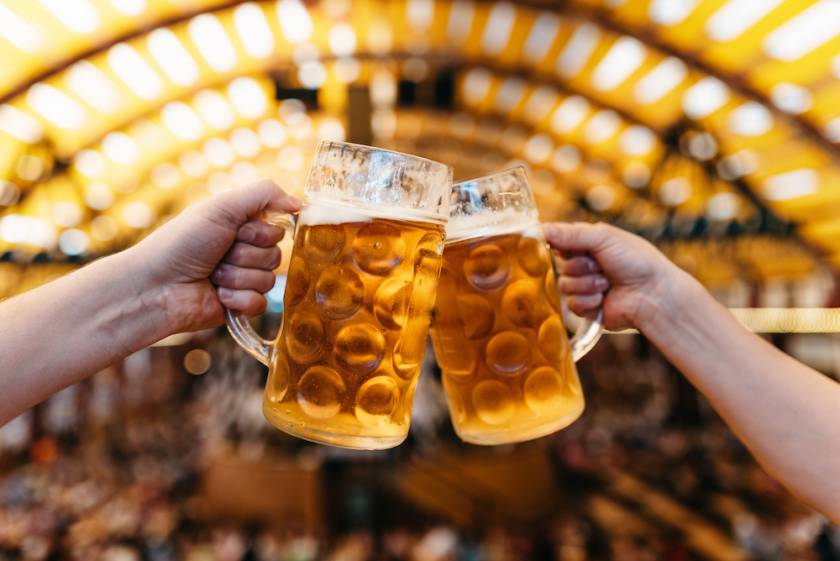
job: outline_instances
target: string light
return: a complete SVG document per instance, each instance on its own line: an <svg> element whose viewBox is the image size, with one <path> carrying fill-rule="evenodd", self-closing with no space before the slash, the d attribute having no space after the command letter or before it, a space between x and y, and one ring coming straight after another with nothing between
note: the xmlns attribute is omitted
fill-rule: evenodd
<svg viewBox="0 0 840 561"><path fill-rule="evenodd" d="M120 107L120 99L111 81L94 65L86 61L80 61L70 68L67 75L67 82L71 91L93 108L104 113L111 114L117 112Z"/></svg>
<svg viewBox="0 0 840 561"><path fill-rule="evenodd" d="M107 55L108 63L111 68L129 88L134 94L143 99L155 99L162 93L163 87L161 80L155 72L137 52L134 48L126 44L122 43L111 48Z"/></svg>
<svg viewBox="0 0 840 561"><path fill-rule="evenodd" d="M204 133L204 126L199 118L191 107L181 102L173 102L165 105L160 115L164 124L170 132L180 139L188 141L193 141L199 139Z"/></svg>
<svg viewBox="0 0 840 561"><path fill-rule="evenodd" d="M180 86L189 86L198 81L200 73L197 64L176 35L167 29L157 29L150 33L146 43L150 52L169 79Z"/></svg>
<svg viewBox="0 0 840 561"><path fill-rule="evenodd" d="M87 0L39 0L42 5L69 29L75 33L83 35L90 34L97 30L100 24L100 17L98 12L94 6Z"/></svg>
<svg viewBox="0 0 840 561"><path fill-rule="evenodd" d="M227 130L232 126L235 120L235 115L232 107L226 98L214 90L204 90L195 95L194 102L195 107L204 121L212 128L218 130Z"/></svg>
<svg viewBox="0 0 840 561"><path fill-rule="evenodd" d="M34 53L40 50L43 46L43 39L39 31L7 6L0 2L0 36L22 51L29 53Z"/></svg>
<svg viewBox="0 0 840 561"><path fill-rule="evenodd" d="M303 4L298 0L279 0L277 3L277 15L283 33L289 42L295 44L301 43L307 41L311 37L313 29L312 22L308 12Z"/></svg>
<svg viewBox="0 0 840 561"><path fill-rule="evenodd" d="M255 118L259 117L265 113L267 109L267 101L265 93L254 79L242 77L231 82L227 89L230 100L239 113L249 118Z"/></svg>
<svg viewBox="0 0 840 561"><path fill-rule="evenodd" d="M285 143L287 138L287 134L284 125L275 119L270 119L263 122L259 125L259 133L260 139L265 146L271 148L277 148Z"/></svg>
<svg viewBox="0 0 840 561"><path fill-rule="evenodd" d="M542 12L536 18L523 48L523 55L525 59L533 63L541 60L546 57L559 31L560 25L560 19L557 15L550 12Z"/></svg>
<svg viewBox="0 0 840 561"><path fill-rule="evenodd" d="M27 102L49 122L60 128L67 129L79 129L85 122L85 112L77 103L60 90L50 85L39 83L32 86L27 93Z"/></svg>
<svg viewBox="0 0 840 561"><path fill-rule="evenodd" d="M146 0L111 0L111 4L120 12L124 15L131 17L138 16L145 12L148 6Z"/></svg>
<svg viewBox="0 0 840 561"><path fill-rule="evenodd" d="M25 143L33 144L41 140L43 134L43 130L40 124L34 119L25 113L10 105L5 104L0 106L0 130Z"/></svg>
<svg viewBox="0 0 840 561"><path fill-rule="evenodd" d="M237 57L235 49L223 27L217 18L209 14L202 14L192 19L188 25L189 33L207 64L213 69L219 72L227 72L235 68Z"/></svg>
<svg viewBox="0 0 840 561"><path fill-rule="evenodd" d="M234 21L239 37L248 53L252 56L260 59L268 57L274 52L275 46L274 37L263 12L259 5L250 2L239 6L234 10Z"/></svg>

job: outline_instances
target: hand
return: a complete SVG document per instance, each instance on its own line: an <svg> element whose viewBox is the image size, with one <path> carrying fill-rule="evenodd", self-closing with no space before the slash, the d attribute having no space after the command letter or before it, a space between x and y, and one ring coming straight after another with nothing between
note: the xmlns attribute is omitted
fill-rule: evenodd
<svg viewBox="0 0 840 561"><path fill-rule="evenodd" d="M676 299L675 294L690 278L646 240L610 225L577 223L573 224L554 223L545 225L546 240L564 259L559 284L561 291L568 295L567 304L571 311L581 316L590 317L603 305L605 327L613 331L634 327L644 332L646 320L659 309L668 309Z"/></svg>
<svg viewBox="0 0 840 561"><path fill-rule="evenodd" d="M223 323L223 306L251 315L262 313L267 305L263 294L273 287L275 280L273 270L281 263L281 254L277 244L283 238L284 230L259 220L266 211L297 212L301 204L268 180L245 187L229 191L190 207L151 234L130 250L149 276L149 284L162 292L172 332L191 331Z"/></svg>

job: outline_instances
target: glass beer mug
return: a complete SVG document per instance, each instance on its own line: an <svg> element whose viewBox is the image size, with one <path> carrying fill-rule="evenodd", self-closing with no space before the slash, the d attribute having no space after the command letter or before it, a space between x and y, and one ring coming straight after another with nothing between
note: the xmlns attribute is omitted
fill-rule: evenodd
<svg viewBox="0 0 840 561"><path fill-rule="evenodd" d="M450 215L432 328L434 351L442 372L443 382L455 431L466 442L489 445L526 441L550 434L574 422L584 410L584 399L574 363L595 345L603 332L600 320L583 322L571 342L567 338L562 317L553 259L544 238L524 169L520 167L454 185L451 194Z"/></svg>
<svg viewBox="0 0 840 561"><path fill-rule="evenodd" d="M295 231L284 299L284 314L280 331L275 341L263 340L244 318L227 311L228 328L236 341L270 369L262 406L268 422L287 433L315 442L356 449L384 449L398 445L407 437L413 394L422 362L442 258L444 228L448 215L451 169L444 164L389 151L345 143L323 142L318 148L308 178L302 209L297 218L285 217L287 228Z"/></svg>

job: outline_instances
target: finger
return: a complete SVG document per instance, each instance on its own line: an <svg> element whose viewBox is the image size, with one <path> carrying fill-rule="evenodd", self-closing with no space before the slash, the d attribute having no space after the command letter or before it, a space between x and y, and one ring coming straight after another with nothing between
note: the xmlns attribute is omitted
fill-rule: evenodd
<svg viewBox="0 0 840 561"><path fill-rule="evenodd" d="M282 259L282 253L280 249L276 244L269 247L260 247L246 243L239 242L234 244L223 259L223 262L240 267L248 268L272 270L278 267Z"/></svg>
<svg viewBox="0 0 840 561"><path fill-rule="evenodd" d="M601 271L600 267L596 261L589 257L579 256L577 257L571 257L563 261L561 269L564 276L583 276L597 273Z"/></svg>
<svg viewBox="0 0 840 561"><path fill-rule="evenodd" d="M234 225L242 224L266 211L270 211L294 213L300 211L300 202L294 197L288 194L271 181L263 180L244 187L223 192L211 200L214 207L219 211L220 215L227 219Z"/></svg>
<svg viewBox="0 0 840 561"><path fill-rule="evenodd" d="M595 274L579 277L571 277L565 276L561 277L559 285L562 292L571 295L590 295L605 292L609 287L609 282L604 276Z"/></svg>
<svg viewBox="0 0 840 561"><path fill-rule="evenodd" d="M249 316L255 316L265 312L267 305L266 298L260 293L250 290L234 290L222 287L217 290L217 292L220 302L226 307L236 312L244 313Z"/></svg>
<svg viewBox="0 0 840 561"><path fill-rule="evenodd" d="M273 272L260 269L251 269L232 266L227 264L222 264L211 274L211 281L218 286L232 289L243 290L253 290L262 293L268 292L274 286L276 279Z"/></svg>
<svg viewBox="0 0 840 561"><path fill-rule="evenodd" d="M579 252L596 253L606 245L611 236L620 230L604 224L570 223L552 223L545 225L544 229L547 241L556 250L562 252Z"/></svg>
<svg viewBox="0 0 840 561"><path fill-rule="evenodd" d="M569 296L566 301L568 309L577 315L584 317L591 317L593 313L603 304L604 294L602 293L595 293L597 294L581 295L577 295Z"/></svg>
<svg viewBox="0 0 840 561"><path fill-rule="evenodd" d="M253 245L266 248L277 244L283 239L285 232L283 228L269 224L259 220L252 220L244 224L238 229L236 239L242 242Z"/></svg>

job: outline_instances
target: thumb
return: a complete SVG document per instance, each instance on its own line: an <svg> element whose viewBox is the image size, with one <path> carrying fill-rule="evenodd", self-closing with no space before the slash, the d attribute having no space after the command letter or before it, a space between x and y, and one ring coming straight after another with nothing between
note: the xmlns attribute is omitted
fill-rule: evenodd
<svg viewBox="0 0 840 561"><path fill-rule="evenodd" d="M299 211L301 206L298 200L284 191L273 182L269 180L263 180L241 188L229 190L211 199L211 206L220 213L234 225L238 226L268 211L275 211L293 213Z"/></svg>
<svg viewBox="0 0 840 561"><path fill-rule="evenodd" d="M544 226L546 240L554 249L562 253L582 252L594 254L605 247L609 238L609 226L602 224L574 223L549 223Z"/></svg>

